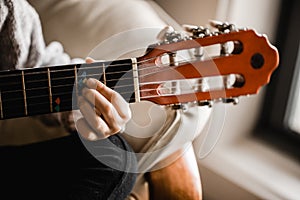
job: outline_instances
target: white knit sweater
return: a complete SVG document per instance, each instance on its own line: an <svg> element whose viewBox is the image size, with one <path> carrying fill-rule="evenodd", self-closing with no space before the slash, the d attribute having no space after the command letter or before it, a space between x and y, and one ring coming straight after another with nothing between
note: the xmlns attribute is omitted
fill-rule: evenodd
<svg viewBox="0 0 300 200"><path fill-rule="evenodd" d="M28 68L61 64L65 64L79 61L76 59L71 60L69 56L64 51L62 45L58 42L53 42L48 45L45 45L40 20L38 15L34 8L25 0L0 0L0 70L6 70ZM70 128L68 113L60 113L58 114L52 114L37 116L35 117L39 119L45 124L49 126L54 126L63 125L68 128Z"/></svg>

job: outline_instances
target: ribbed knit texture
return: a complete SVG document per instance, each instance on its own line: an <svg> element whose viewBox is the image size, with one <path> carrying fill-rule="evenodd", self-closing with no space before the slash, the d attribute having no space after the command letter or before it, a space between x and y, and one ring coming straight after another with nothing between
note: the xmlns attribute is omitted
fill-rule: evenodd
<svg viewBox="0 0 300 200"><path fill-rule="evenodd" d="M72 63L82 61L82 59L70 59L69 55L65 53L62 45L58 42L54 41L46 46L44 41L42 29L39 17L34 8L25 0L1 0L0 3L0 70L7 70L37 67ZM72 120L69 120L70 116L71 115L59 113L60 114L51 114L35 117L40 119L45 125L51 126L64 125L67 130L74 126Z"/></svg>

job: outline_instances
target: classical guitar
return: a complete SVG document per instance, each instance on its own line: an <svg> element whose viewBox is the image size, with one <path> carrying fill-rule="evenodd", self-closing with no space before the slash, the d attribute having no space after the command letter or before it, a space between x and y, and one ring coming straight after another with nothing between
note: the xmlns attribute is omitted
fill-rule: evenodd
<svg viewBox="0 0 300 200"><path fill-rule="evenodd" d="M275 47L270 44L266 36L257 34L255 30L247 29L237 29L234 25L226 23L213 23L213 31L207 28L194 26L184 26L189 34L185 35L173 30L166 30L161 36L160 42L149 47L143 56L127 59L97 62L90 64L75 64L7 71L0 72L0 119L6 119L66 111L77 109L76 97L79 95L85 79L91 77L96 78L118 92L129 102L136 102L144 100L153 102L160 105L168 105L178 108L187 103L194 103L198 105L211 105L213 101L231 102L236 103L236 98L240 96L256 94L262 86L268 83L271 75L278 65L279 56ZM209 58L204 55L205 47L217 45L220 53ZM178 54L184 51L193 52L193 57L186 59L177 59ZM209 86L216 80L221 80L221 85Z"/></svg>

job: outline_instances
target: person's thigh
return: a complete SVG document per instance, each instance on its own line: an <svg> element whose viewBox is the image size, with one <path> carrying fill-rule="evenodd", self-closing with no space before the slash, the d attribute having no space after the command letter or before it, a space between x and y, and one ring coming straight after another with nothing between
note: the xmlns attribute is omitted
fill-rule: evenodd
<svg viewBox="0 0 300 200"><path fill-rule="evenodd" d="M72 134L74 135L49 141L18 147L0 147L0 159L1 163L0 170L1 175L0 179L2 187L0 195L9 195L11 200L17 197L43 199L108 199L110 195L119 199L125 198L130 192L134 184L136 174L128 172L133 172L136 165L136 158L125 152L131 152L131 149L123 139L119 135L112 136L108 139L92 142L85 141L84 144L77 134ZM110 161L104 164L100 162L102 157ZM115 166L119 166L118 170Z"/></svg>

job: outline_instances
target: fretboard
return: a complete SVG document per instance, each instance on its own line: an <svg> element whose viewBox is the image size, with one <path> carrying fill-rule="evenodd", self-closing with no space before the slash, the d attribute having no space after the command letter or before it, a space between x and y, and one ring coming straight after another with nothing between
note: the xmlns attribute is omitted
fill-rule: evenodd
<svg viewBox="0 0 300 200"><path fill-rule="evenodd" d="M5 119L30 116L44 114L67 111L78 109L77 104L77 97L81 94L81 90L84 86L84 80L88 78L95 78L99 80L122 95L129 103L135 100L134 91L134 86L132 62L131 59L125 59L111 62L107 61L103 62L97 62L90 64L75 64L58 66L44 67L30 69L6 71L0 72L0 118Z"/></svg>

